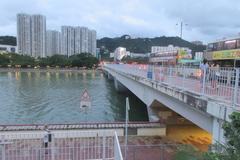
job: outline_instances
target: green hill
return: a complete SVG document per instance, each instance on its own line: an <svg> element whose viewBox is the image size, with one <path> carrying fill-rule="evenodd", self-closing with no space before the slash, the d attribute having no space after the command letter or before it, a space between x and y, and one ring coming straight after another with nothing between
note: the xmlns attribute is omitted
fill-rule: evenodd
<svg viewBox="0 0 240 160"><path fill-rule="evenodd" d="M128 51L138 53L146 53L151 52L151 46L166 46L171 44L175 46L183 47L187 47L190 48L193 52L198 52L202 51L206 49L206 46L202 45L196 45L180 38L178 37L164 37L166 36L151 38L140 38L132 39L128 37L126 39L126 35L123 35L125 36L114 38L108 38L106 37L101 39L97 41L97 47L100 48L104 48L110 52L112 52L119 46L127 48Z"/></svg>
<svg viewBox="0 0 240 160"><path fill-rule="evenodd" d="M121 36L123 37L109 38L107 37L97 40L97 47L100 48L104 49L106 51L112 52L119 46L127 48L128 51L138 53L147 53L151 51L151 46L166 46L170 44L181 47L186 47L190 48L193 52L201 51L205 50L206 46L202 45L196 45L189 42L178 37L164 37L166 36L151 38L140 38L132 39L127 35ZM16 37L12 36L0 36L0 44L15 45L16 45Z"/></svg>
<svg viewBox="0 0 240 160"><path fill-rule="evenodd" d="M12 45L16 46L16 37L12 36L0 36L0 44L8 45Z"/></svg>

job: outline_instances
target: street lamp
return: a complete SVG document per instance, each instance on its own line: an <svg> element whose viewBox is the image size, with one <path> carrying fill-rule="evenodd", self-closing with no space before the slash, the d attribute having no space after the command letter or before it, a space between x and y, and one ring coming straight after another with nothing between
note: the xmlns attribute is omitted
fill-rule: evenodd
<svg viewBox="0 0 240 160"><path fill-rule="evenodd" d="M176 26L180 25L180 37L182 40L183 27L183 26L187 26L189 24L183 23L181 20L180 24L178 23L177 22Z"/></svg>
<svg viewBox="0 0 240 160"><path fill-rule="evenodd" d="M126 97L126 112L125 127L125 160L127 159L127 150L128 136L128 128L129 114L130 107L129 103L129 99L130 98Z"/></svg>

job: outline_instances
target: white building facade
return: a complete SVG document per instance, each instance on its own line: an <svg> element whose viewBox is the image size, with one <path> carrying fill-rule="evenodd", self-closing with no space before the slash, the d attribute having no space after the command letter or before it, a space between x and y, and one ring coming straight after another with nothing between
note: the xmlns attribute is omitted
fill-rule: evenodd
<svg viewBox="0 0 240 160"><path fill-rule="evenodd" d="M0 53L9 53L7 52L12 53L17 53L18 49L17 51L17 46L9 45L4 45L0 44Z"/></svg>
<svg viewBox="0 0 240 160"><path fill-rule="evenodd" d="M127 56L127 55L131 53L127 52L126 48L122 47L119 47L115 49L114 54L114 61L121 61L123 57Z"/></svg>
<svg viewBox="0 0 240 160"><path fill-rule="evenodd" d="M31 18L31 33L32 51L32 57L45 57L46 51L46 17L42 15L32 15Z"/></svg>
<svg viewBox="0 0 240 160"><path fill-rule="evenodd" d="M95 30L91 30L91 39L90 43L91 49L90 48L89 53L93 54L93 56L97 57L97 53L96 55L97 49L97 44L96 37L97 39L97 34Z"/></svg>
<svg viewBox="0 0 240 160"><path fill-rule="evenodd" d="M46 17L42 15L34 15L22 14L18 14L17 17L17 38L18 52L19 54L28 55L34 57L45 57L46 49Z"/></svg>
<svg viewBox="0 0 240 160"><path fill-rule="evenodd" d="M88 51L88 45L89 41L88 40L88 28L84 27L81 27L81 53L87 53Z"/></svg>
<svg viewBox="0 0 240 160"><path fill-rule="evenodd" d="M90 30L86 27L82 27L78 26L77 27L67 26L62 26L61 33L62 49L61 53L64 55L70 56L75 54L86 53L90 53L96 56L96 31L94 30Z"/></svg>
<svg viewBox="0 0 240 160"><path fill-rule="evenodd" d="M27 55L31 56L31 16L26 14L17 14L17 39L18 53L20 54Z"/></svg>
<svg viewBox="0 0 240 160"><path fill-rule="evenodd" d="M47 30L46 39L46 56L50 56L49 57L54 55L62 53L61 52L61 36L60 32L53 30Z"/></svg>
<svg viewBox="0 0 240 160"><path fill-rule="evenodd" d="M166 46L152 46L151 49L151 53L159 53L170 52L174 52L179 50L180 49L184 50L188 50L190 49L185 47L181 47L170 45Z"/></svg>
<svg viewBox="0 0 240 160"><path fill-rule="evenodd" d="M70 26L62 26L61 29L61 52L63 55L67 55L68 57L72 55L74 55L75 50L74 45L74 28Z"/></svg>

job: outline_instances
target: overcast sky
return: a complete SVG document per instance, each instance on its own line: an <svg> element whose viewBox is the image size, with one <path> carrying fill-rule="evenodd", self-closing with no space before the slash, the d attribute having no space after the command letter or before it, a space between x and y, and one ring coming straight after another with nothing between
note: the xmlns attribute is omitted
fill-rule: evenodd
<svg viewBox="0 0 240 160"><path fill-rule="evenodd" d="M16 35L16 13L41 14L46 15L47 21L47 29L52 29L60 31L61 25L86 26L97 31L98 38L107 37L113 37L120 36L124 34L129 34L134 37L143 37L172 36L179 36L180 32L180 27L175 25L182 21L187 24L183 29L183 38L190 41L193 40L200 40L206 42L212 41L219 38L237 35L240 31L240 0L84 0L4 0L0 0L0 35Z"/></svg>

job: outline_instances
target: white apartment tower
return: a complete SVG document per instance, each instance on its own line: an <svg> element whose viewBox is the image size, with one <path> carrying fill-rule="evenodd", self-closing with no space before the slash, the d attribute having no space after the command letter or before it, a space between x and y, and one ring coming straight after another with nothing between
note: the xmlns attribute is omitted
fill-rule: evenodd
<svg viewBox="0 0 240 160"><path fill-rule="evenodd" d="M84 27L81 27L81 53L88 53L88 28Z"/></svg>
<svg viewBox="0 0 240 160"><path fill-rule="evenodd" d="M42 15L32 15L31 18L31 33L32 51L32 56L35 57L45 57L46 49L46 17Z"/></svg>
<svg viewBox="0 0 240 160"><path fill-rule="evenodd" d="M32 15L22 14L18 14L17 17L17 37L18 53L21 54L28 55L34 57L45 57L46 47L46 20L45 16L41 15Z"/></svg>
<svg viewBox="0 0 240 160"><path fill-rule="evenodd" d="M91 46L91 50L89 52L93 54L93 56L97 57L96 56L96 52L97 48L96 50L97 46L97 42L96 44L97 41L96 40L97 34L95 30L91 30L91 44L90 42Z"/></svg>
<svg viewBox="0 0 240 160"><path fill-rule="evenodd" d="M88 30L88 53L92 53L91 54L96 57L96 31L94 30Z"/></svg>
<svg viewBox="0 0 240 160"><path fill-rule="evenodd" d="M26 14L17 14L17 39L18 53L20 54L27 55L31 56L31 24L31 16Z"/></svg>
<svg viewBox="0 0 240 160"><path fill-rule="evenodd" d="M74 27L68 26L62 26L61 29L62 34L61 37L61 45L62 49L61 51L63 55L67 55L68 57L72 55L74 55L75 51L74 44Z"/></svg>
<svg viewBox="0 0 240 160"><path fill-rule="evenodd" d="M61 34L62 48L61 54L70 56L74 54L87 53L92 53L95 57L96 55L96 31L94 30L90 30L86 27L80 27L62 26L61 30L62 32Z"/></svg>
<svg viewBox="0 0 240 160"><path fill-rule="evenodd" d="M75 53L78 54L82 53L82 49L81 36L81 29L83 28L79 27L76 27L75 30Z"/></svg>
<svg viewBox="0 0 240 160"><path fill-rule="evenodd" d="M49 57L54 55L62 53L61 52L61 36L60 32L53 30L47 30L46 35L46 56L50 56Z"/></svg>

